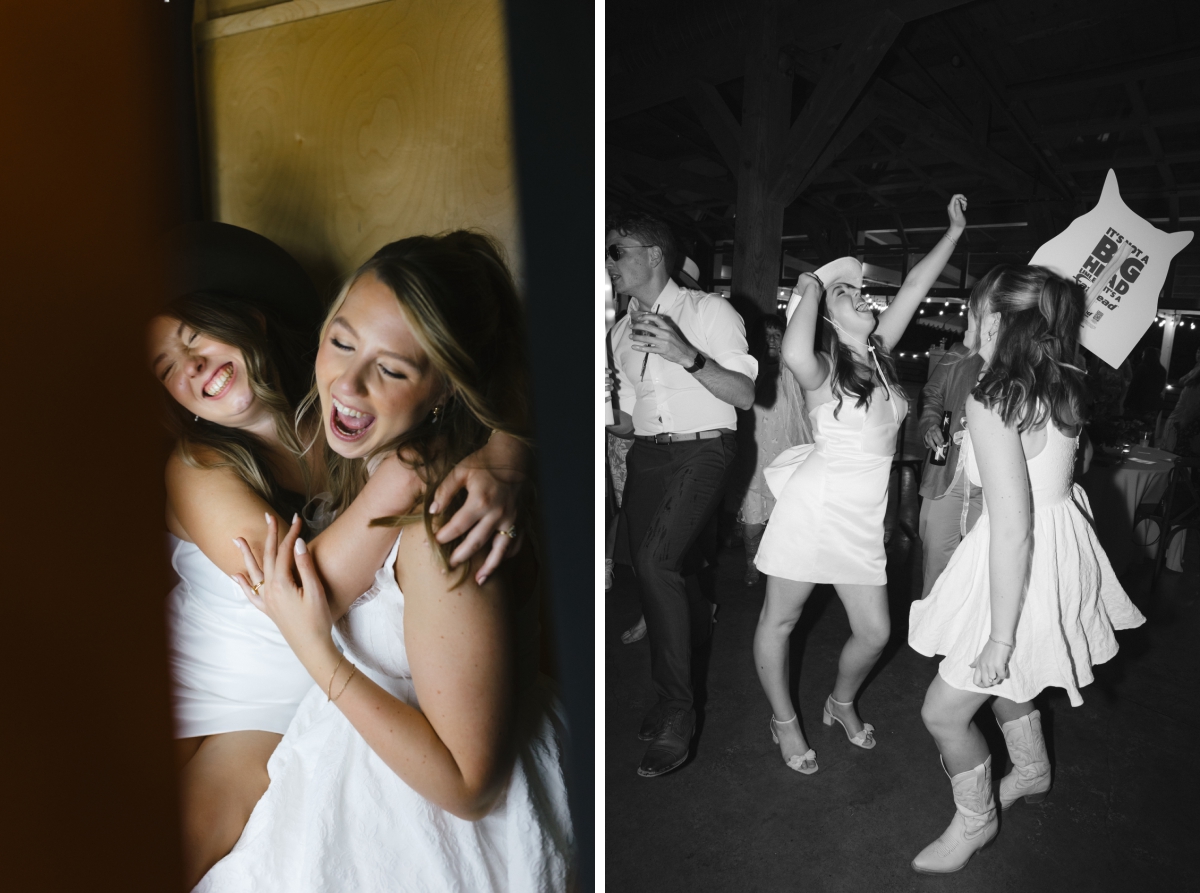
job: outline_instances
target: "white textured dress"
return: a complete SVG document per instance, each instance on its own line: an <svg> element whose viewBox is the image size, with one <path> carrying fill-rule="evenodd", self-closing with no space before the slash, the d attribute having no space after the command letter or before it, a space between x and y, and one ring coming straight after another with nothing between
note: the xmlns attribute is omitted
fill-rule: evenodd
<svg viewBox="0 0 1200 893"><path fill-rule="evenodd" d="M973 663L991 633L989 554L990 524L985 489L983 515L960 544L928 596L910 606L909 645L926 656L946 655L939 667L939 675L953 688L1008 698L1016 702L1029 701L1046 687L1066 688L1072 707L1084 703L1079 690L1093 681L1091 666L1109 661L1119 649L1113 631L1140 626L1146 620L1126 595L1094 533L1087 495L1073 480L1076 439L1065 436L1050 422L1045 448L1027 464L1031 490L1033 541L1028 582L1023 599L1009 663L1009 678L987 689L973 685ZM970 482L980 486L980 477L968 433L963 450Z"/></svg>
<svg viewBox="0 0 1200 893"><path fill-rule="evenodd" d="M194 545L168 534L171 562L179 580L168 596L169 654L172 675L176 738L184 738L247 730L284 733L313 681L270 618L253 606L235 583Z"/></svg>
<svg viewBox="0 0 1200 893"><path fill-rule="evenodd" d="M312 688L268 764L270 783L234 849L202 879L195 893L397 893L490 893L496 891L543 893L565 890L573 842L561 758L562 726L556 703L545 684L525 685L524 713L534 731L519 751L506 794L490 814L476 823L457 818L416 793L380 759L323 691ZM419 709L404 645L404 599L393 574L399 540L374 583L334 627L346 657L386 691ZM525 678L536 674L535 625L524 625L530 634L519 652L526 659Z"/></svg>
<svg viewBox="0 0 1200 893"><path fill-rule="evenodd" d="M773 490L778 487L778 499L763 536L755 562L762 573L799 582L886 585L886 556L884 548L884 520L888 496L888 483L899 426L908 410L903 394L876 386L867 407L856 407L856 397L846 397L836 417L837 400L819 405L809 413L815 444L795 447L783 453L763 471Z"/></svg>

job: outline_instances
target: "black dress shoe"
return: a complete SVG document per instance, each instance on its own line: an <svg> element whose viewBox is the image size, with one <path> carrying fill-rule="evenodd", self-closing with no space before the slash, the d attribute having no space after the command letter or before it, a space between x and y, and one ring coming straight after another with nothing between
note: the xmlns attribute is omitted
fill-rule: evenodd
<svg viewBox="0 0 1200 893"><path fill-rule="evenodd" d="M639 741L652 741L657 738L662 729L666 713L661 702L658 702L645 716L638 734Z"/></svg>
<svg viewBox="0 0 1200 893"><path fill-rule="evenodd" d="M695 711L673 708L666 712L660 732L647 749L638 771L641 777L655 777L666 773L678 767L687 759L695 726L696 718Z"/></svg>

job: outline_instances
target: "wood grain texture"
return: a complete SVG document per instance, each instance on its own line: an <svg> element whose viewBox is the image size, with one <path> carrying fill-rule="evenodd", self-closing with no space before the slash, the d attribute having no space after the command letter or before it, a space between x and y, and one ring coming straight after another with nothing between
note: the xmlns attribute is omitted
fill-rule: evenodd
<svg viewBox="0 0 1200 893"><path fill-rule="evenodd" d="M204 19L221 17L240 13L286 2L288 0L208 0L205 12Z"/></svg>
<svg viewBox="0 0 1200 893"><path fill-rule="evenodd" d="M210 8L206 21L196 29L196 41L201 42L334 13L363 6L386 2L386 0L289 0L289 2L269 3L256 3L242 6L240 12L217 12Z"/></svg>
<svg viewBox="0 0 1200 893"><path fill-rule="evenodd" d="M291 251L326 292L383 244L410 235L464 227L484 228L504 244L516 272L520 261L503 21L498 0L444 0L436 4L415 0L390 1L219 39L199 46L203 112L213 218L261 232Z"/></svg>

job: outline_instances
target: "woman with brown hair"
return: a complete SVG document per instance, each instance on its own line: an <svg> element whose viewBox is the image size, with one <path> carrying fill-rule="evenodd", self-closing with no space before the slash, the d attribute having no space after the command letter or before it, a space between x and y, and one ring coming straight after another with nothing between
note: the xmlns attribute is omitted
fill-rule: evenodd
<svg viewBox="0 0 1200 893"><path fill-rule="evenodd" d="M984 369L966 404L967 433L961 448L970 482L983 486L984 512L952 556L929 596L911 605L909 644L922 655L944 655L920 713L940 752L944 770L951 780L956 812L947 830L917 855L911 866L922 874L959 871L973 854L994 839L998 829L988 746L972 717L990 698L1014 767L999 784L999 806L1005 810L1023 797L1028 804L1043 800L1051 786L1050 766L1034 697L1048 686L1065 688L1073 706L1083 704L1079 689L1092 682L1091 666L1110 660L1118 650L1113 630L1137 627L1145 619L1128 599L1097 540L1086 495L1072 480L1086 394L1077 341L1084 308L1083 289L1043 268L999 266L980 279L970 296L966 345L984 358Z"/></svg>
<svg viewBox="0 0 1200 893"><path fill-rule="evenodd" d="M847 613L852 633L841 653L836 680L821 712L825 726L841 725L852 745L868 750L876 745L871 724L861 721L854 704L863 683L890 637L884 532L889 477L899 427L909 409L890 354L947 262L965 225L966 198L955 194L947 209L950 225L945 235L909 273L892 303L878 315L862 293L862 265L855 257L840 258L811 273L802 274L795 288L783 348L783 359L803 390L815 444L783 453L766 471L768 483L783 470L782 482L771 485L779 497L757 553L756 566L767 576L766 595L753 642L759 678L773 711L770 729L787 767L806 775L817 771L816 755L803 734L790 690L789 643L791 634L816 583L832 583ZM821 352L814 348L818 315L827 321ZM788 457L803 456L803 464L786 466Z"/></svg>

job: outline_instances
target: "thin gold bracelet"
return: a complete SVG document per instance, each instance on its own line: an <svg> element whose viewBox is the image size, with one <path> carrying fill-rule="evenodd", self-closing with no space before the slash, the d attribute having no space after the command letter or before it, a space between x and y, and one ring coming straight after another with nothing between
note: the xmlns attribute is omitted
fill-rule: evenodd
<svg viewBox="0 0 1200 893"><path fill-rule="evenodd" d="M347 678L341 689L339 690L339 694L331 699L335 703L340 698L348 686L350 681L353 679L357 671L357 667L351 662L352 669L351 673Z"/></svg>
<svg viewBox="0 0 1200 893"><path fill-rule="evenodd" d="M344 661L345 660L344 655L340 655L338 664L336 665L329 682L327 686L327 701L332 701L332 685L338 670Z"/></svg>
<svg viewBox="0 0 1200 893"><path fill-rule="evenodd" d="M1015 646L1011 643L1003 642L994 638L989 635L989 640L995 643L1012 649Z"/></svg>

